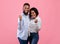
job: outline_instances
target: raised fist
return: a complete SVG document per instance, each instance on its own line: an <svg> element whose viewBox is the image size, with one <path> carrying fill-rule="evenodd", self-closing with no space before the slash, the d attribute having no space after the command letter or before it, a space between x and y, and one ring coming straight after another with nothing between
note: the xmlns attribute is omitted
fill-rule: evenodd
<svg viewBox="0 0 60 44"><path fill-rule="evenodd" d="M20 20L22 20L22 16L20 14L19 16Z"/></svg>

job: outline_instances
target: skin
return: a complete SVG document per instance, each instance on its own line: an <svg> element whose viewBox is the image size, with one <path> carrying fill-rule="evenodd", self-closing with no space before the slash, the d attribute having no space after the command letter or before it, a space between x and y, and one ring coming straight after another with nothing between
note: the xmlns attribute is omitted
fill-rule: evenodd
<svg viewBox="0 0 60 44"><path fill-rule="evenodd" d="M23 11L25 11L25 13L29 12L30 8L28 5L24 5L26 6L23 6Z"/></svg>
<svg viewBox="0 0 60 44"><path fill-rule="evenodd" d="M30 8L28 5L24 5L26 6L23 6L23 12L24 10L26 14L27 13L29 12ZM19 16L20 20L22 20L22 16L20 14ZM27 14L27 15L28 15L29 14Z"/></svg>
<svg viewBox="0 0 60 44"><path fill-rule="evenodd" d="M36 18L36 14L32 9L31 11L31 16L33 17L30 17L35 19L35 21L33 22L37 23L38 21L38 20L34 18Z"/></svg>

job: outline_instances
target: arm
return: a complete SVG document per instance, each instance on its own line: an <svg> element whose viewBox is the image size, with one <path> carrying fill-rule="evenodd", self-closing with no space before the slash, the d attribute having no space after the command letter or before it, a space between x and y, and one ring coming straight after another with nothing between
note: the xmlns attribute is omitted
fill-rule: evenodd
<svg viewBox="0 0 60 44"><path fill-rule="evenodd" d="M21 30L21 26L23 21L24 20L19 18L21 17L18 17L18 29Z"/></svg>
<svg viewBox="0 0 60 44"><path fill-rule="evenodd" d="M41 28L41 20L39 16L38 15L37 20L38 20L36 24L39 31Z"/></svg>
<svg viewBox="0 0 60 44"><path fill-rule="evenodd" d="M18 29L20 29L21 22L19 16L18 19Z"/></svg>

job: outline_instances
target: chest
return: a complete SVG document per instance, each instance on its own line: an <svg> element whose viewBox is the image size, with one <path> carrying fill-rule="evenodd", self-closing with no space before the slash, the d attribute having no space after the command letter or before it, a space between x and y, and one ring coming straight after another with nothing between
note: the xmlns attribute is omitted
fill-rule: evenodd
<svg viewBox="0 0 60 44"><path fill-rule="evenodd" d="M24 25L28 25L30 21L28 16L25 16L23 17L24 21Z"/></svg>

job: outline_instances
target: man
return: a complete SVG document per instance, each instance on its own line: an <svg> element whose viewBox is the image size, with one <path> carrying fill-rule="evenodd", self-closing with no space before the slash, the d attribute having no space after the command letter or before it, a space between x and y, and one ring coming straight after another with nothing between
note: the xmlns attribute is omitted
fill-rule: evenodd
<svg viewBox="0 0 60 44"><path fill-rule="evenodd" d="M25 3L23 6L23 12L20 16L19 14L18 20L18 24L17 35L18 39L20 44L27 44L28 33L28 29L29 19L29 13L30 7L29 3Z"/></svg>

